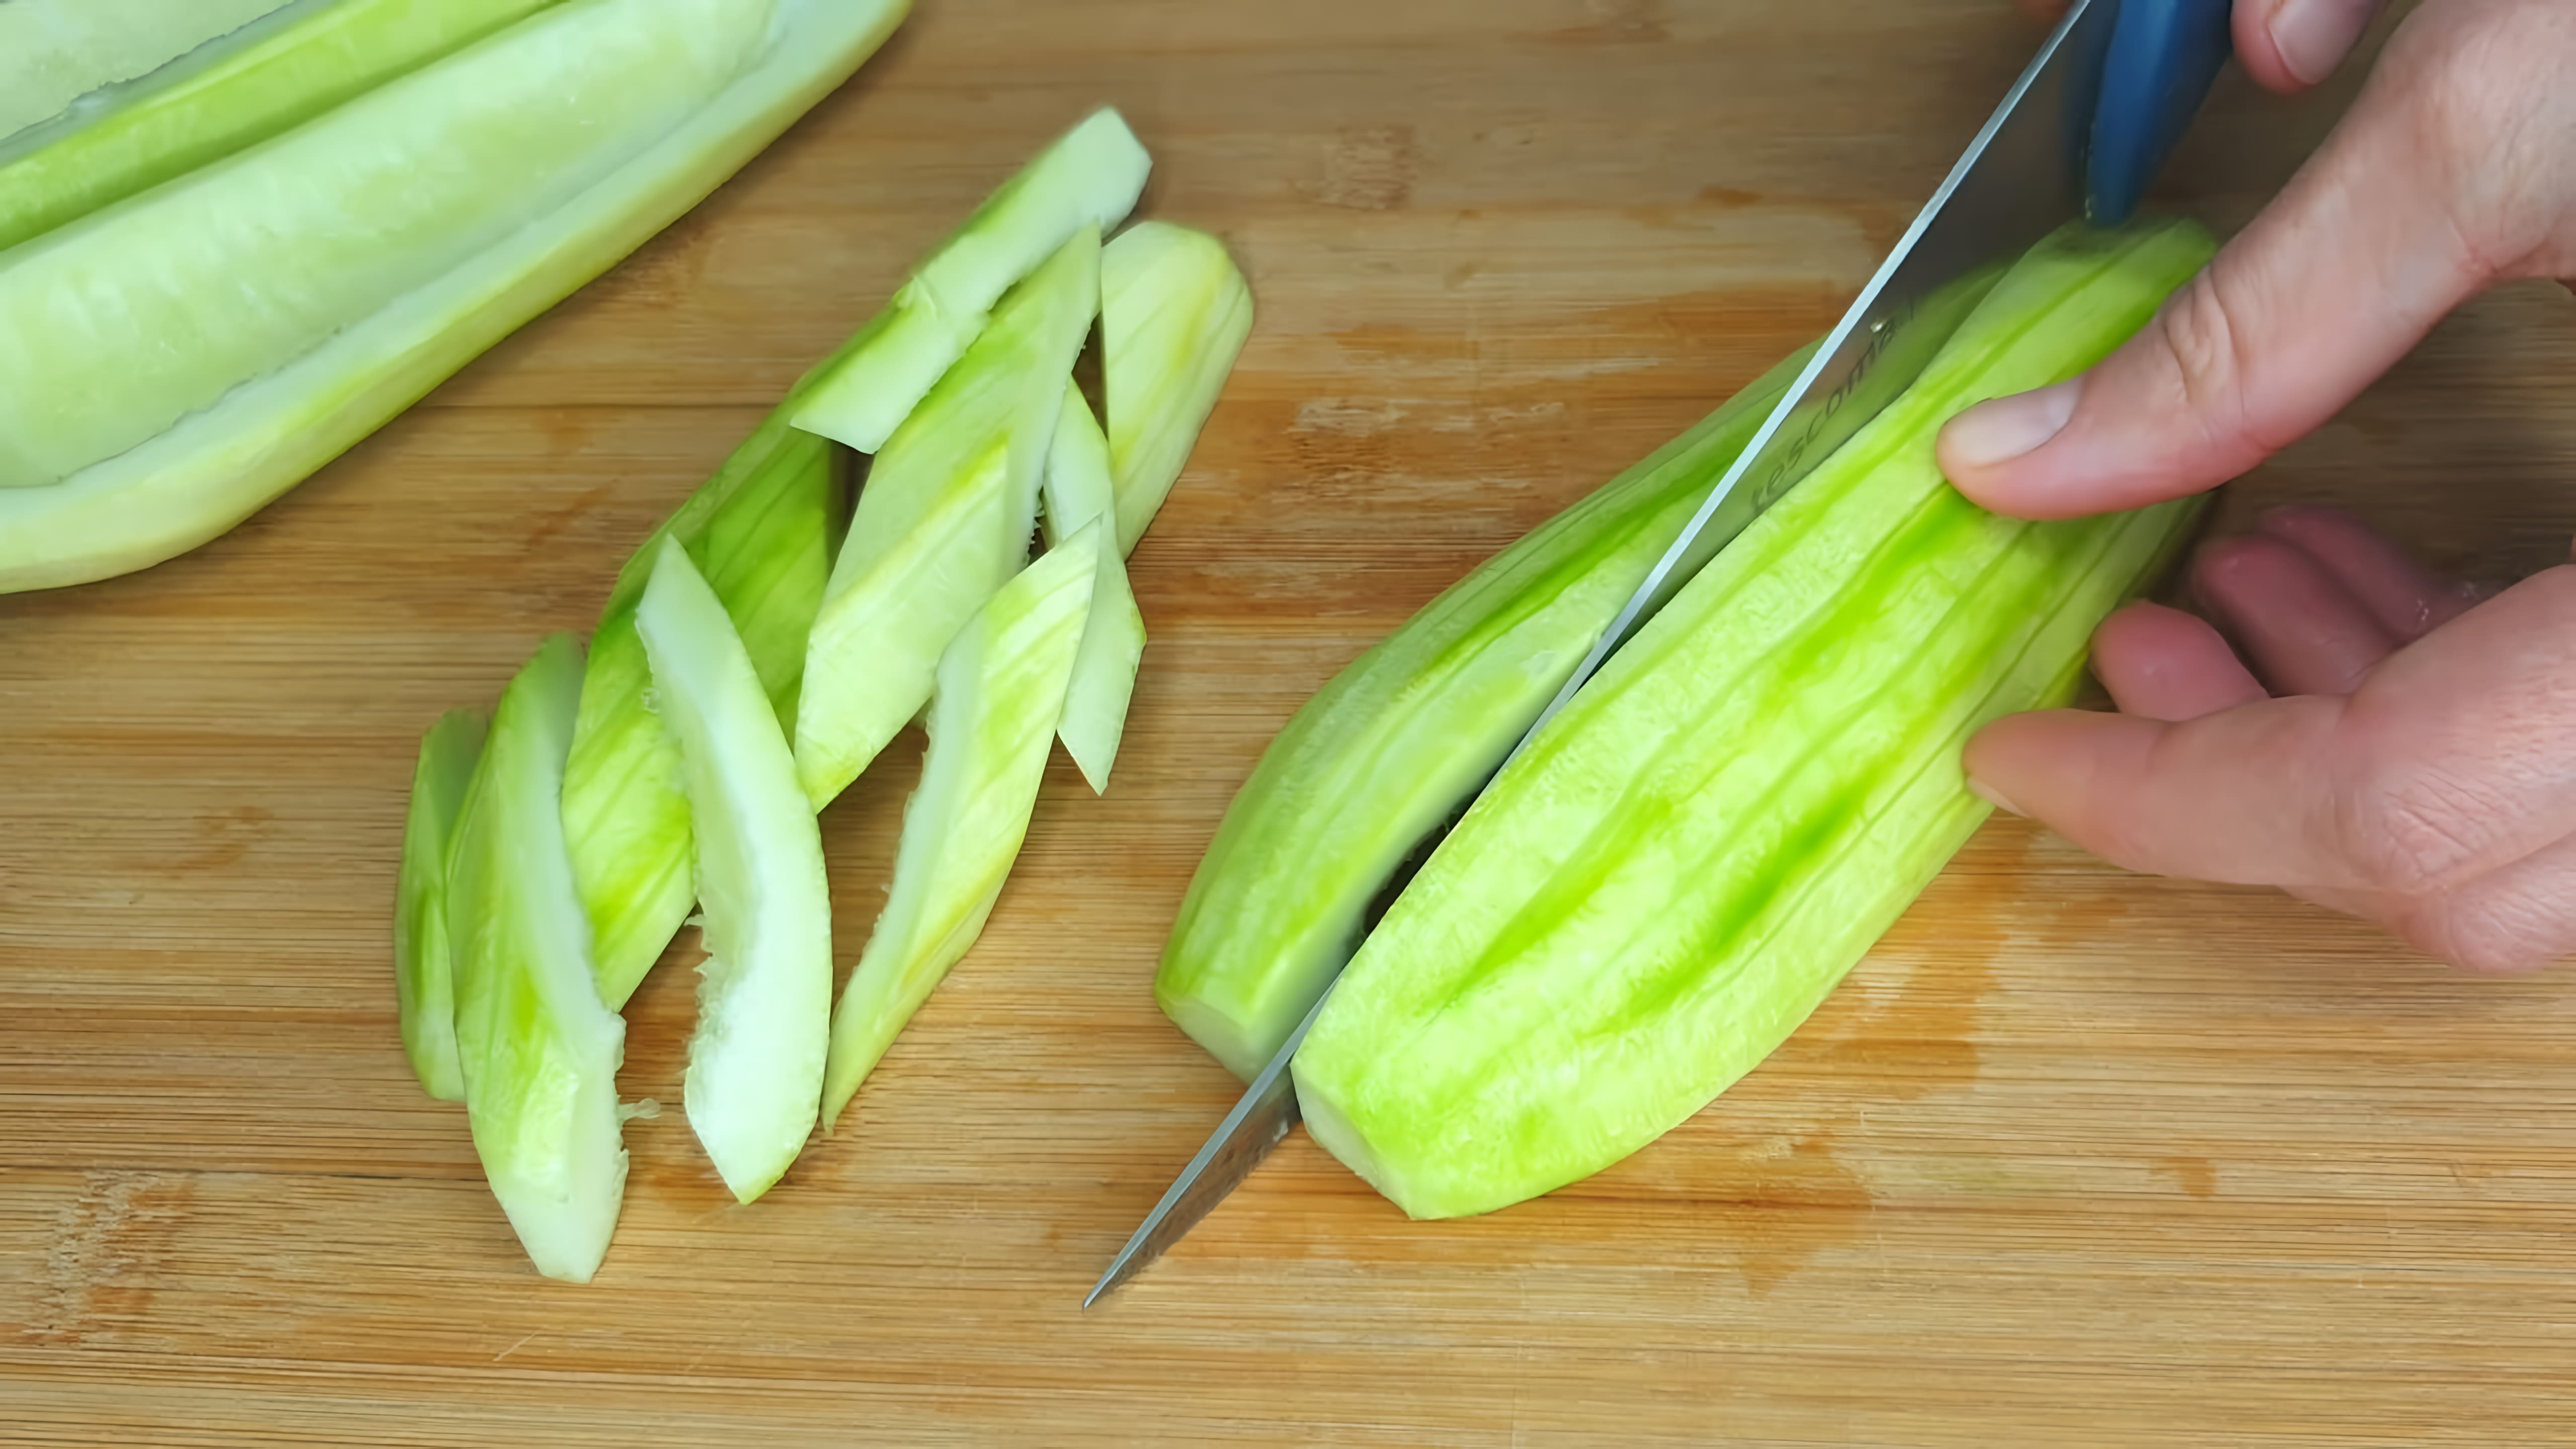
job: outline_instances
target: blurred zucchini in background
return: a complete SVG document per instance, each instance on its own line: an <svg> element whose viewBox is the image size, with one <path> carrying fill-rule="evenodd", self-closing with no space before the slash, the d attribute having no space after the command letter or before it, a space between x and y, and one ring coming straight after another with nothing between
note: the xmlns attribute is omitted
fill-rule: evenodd
<svg viewBox="0 0 2576 1449"><path fill-rule="evenodd" d="M267 33L256 23L291 4L289 0L0 0L0 157L10 156L38 125L71 122L85 109L110 104L119 85L149 81L217 58ZM293 6L312 7L338 0L291 0Z"/></svg>
<svg viewBox="0 0 2576 1449"><path fill-rule="evenodd" d="M0 250L275 136L559 0L302 0L285 12L269 16L150 74L86 99L49 126L0 146Z"/></svg>
<svg viewBox="0 0 2576 1449"><path fill-rule="evenodd" d="M410 5L345 4L285 10L199 66L112 90L0 151L0 215L28 234L0 252L0 591L76 584L155 564L220 534L393 416L486 348L596 275L696 203L870 56L906 13L907 0L420 0ZM353 66L384 79L346 97Z"/></svg>

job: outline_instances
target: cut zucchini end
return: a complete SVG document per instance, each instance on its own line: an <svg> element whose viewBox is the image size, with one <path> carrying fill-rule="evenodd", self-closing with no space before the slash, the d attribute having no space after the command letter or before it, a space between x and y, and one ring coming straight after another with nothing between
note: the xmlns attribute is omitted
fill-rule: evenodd
<svg viewBox="0 0 2576 1449"><path fill-rule="evenodd" d="M962 355L986 324L987 314L947 315L913 283L907 283L828 372L816 380L792 418L793 427L838 441L860 453L876 454L915 406Z"/></svg>
<svg viewBox="0 0 2576 1449"><path fill-rule="evenodd" d="M795 419L796 427L836 439L862 453L876 454L983 332L998 301L1084 227L1102 233L1129 213L1141 193L1151 160L1117 112L1103 107L1069 130L990 195L971 217L927 256L863 335L816 383Z"/></svg>
<svg viewBox="0 0 2576 1449"><path fill-rule="evenodd" d="M1122 552L1133 552L1181 474L1254 326L1254 303L1248 284L1220 240L1208 233L1169 222L1148 220L1127 228L1104 249L1102 261L1102 354L1107 424Z"/></svg>
<svg viewBox="0 0 2576 1449"><path fill-rule="evenodd" d="M1091 603L1057 732L1094 795L1105 794L1120 745L1146 641L1144 624L1128 582L1113 520L1104 515L1090 531L1099 556Z"/></svg>
<svg viewBox="0 0 2576 1449"><path fill-rule="evenodd" d="M1424 1195L1414 1190L1414 1185L1394 1173L1370 1149L1366 1140L1354 1127L1330 1088L1308 1077L1298 1060L1292 1058L1290 1070L1295 1086L1300 1117L1315 1143L1415 1220L1460 1215L1432 1209ZM1237 1072L1247 1080L1258 1072L1258 1065L1252 1073Z"/></svg>
<svg viewBox="0 0 2576 1449"><path fill-rule="evenodd" d="M1159 1007L1180 1030L1216 1059L1237 1078L1248 1083L1259 1074L1280 1041L1286 1039L1283 1031L1274 1040L1252 1030L1204 997L1176 990L1158 979L1155 996Z"/></svg>

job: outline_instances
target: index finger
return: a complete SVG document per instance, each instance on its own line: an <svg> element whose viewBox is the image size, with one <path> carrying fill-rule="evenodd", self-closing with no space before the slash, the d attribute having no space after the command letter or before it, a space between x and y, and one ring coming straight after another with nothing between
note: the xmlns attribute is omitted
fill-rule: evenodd
<svg viewBox="0 0 2576 1449"><path fill-rule="evenodd" d="M2069 709L2009 716L1986 727L1967 746L1966 765L1980 792L2004 808L2036 818L2104 860L2138 872L2239 884L2358 890L2370 887L2344 852L2335 785L2325 765L2345 701L2323 695L2259 701L2179 723Z"/></svg>

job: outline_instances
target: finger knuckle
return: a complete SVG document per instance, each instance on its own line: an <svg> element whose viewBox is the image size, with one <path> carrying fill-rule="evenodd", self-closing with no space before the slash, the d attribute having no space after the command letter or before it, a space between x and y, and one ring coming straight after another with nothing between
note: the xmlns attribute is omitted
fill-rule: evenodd
<svg viewBox="0 0 2576 1449"><path fill-rule="evenodd" d="M2424 8L2411 17L2388 48L2383 66L2390 89L2403 100L2410 133L2426 162L2448 181L2460 247L2476 272L2489 277L2521 276L2549 263L2553 244L2576 218L2576 156L2564 143L2576 109L2564 76L2576 59L2576 8L2551 0L2476 0L2462 4Z"/></svg>
<svg viewBox="0 0 2576 1449"><path fill-rule="evenodd" d="M2210 442L2230 445L2253 440L2246 438L2243 404L2247 366L2242 341L2247 331L2240 323L2248 304L2236 295L2224 271L2212 267L2175 293L2158 315L2158 341L2172 362L2178 415L2196 420Z"/></svg>
<svg viewBox="0 0 2576 1449"><path fill-rule="evenodd" d="M2355 865L2363 883L2371 889L2403 894L2436 891L2476 866L2483 852L2486 832L2480 822L2493 818L2499 805L2443 770L2418 768L2379 788L2347 796L2355 802L2339 816L2341 854Z"/></svg>
<svg viewBox="0 0 2576 1449"><path fill-rule="evenodd" d="M2430 957L2461 970L2483 974L2521 974L2543 967L2560 951L2565 933L2561 923L2545 919L2511 901L2467 901L2439 895L2412 902L2400 911L2396 924L2398 936Z"/></svg>

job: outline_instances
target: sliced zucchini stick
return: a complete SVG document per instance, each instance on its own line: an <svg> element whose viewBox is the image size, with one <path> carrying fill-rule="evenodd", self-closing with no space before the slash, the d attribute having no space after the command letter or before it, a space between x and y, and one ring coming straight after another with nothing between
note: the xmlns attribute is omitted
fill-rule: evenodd
<svg viewBox="0 0 2576 1449"><path fill-rule="evenodd" d="M1122 552L1133 552L1184 466L1253 325L1253 302L1248 287L1219 240L1201 231L1151 219L1132 226L1109 243L1102 257L1102 353L1106 417Z"/></svg>
<svg viewBox="0 0 2576 1449"><path fill-rule="evenodd" d="M863 453L875 454L979 335L996 300L1085 226L1104 235L1133 209L1151 168L1148 155L1115 109L1094 111L1003 185L913 273L867 330L866 338L821 379L795 420L798 426L833 438Z"/></svg>
<svg viewBox="0 0 2576 1449"><path fill-rule="evenodd" d="M920 783L907 804L888 901L833 1014L823 1113L827 1131L922 1001L977 939L1023 842L1079 647L1097 573L1098 545L1088 529L1050 551L995 593L941 656L928 721L929 744Z"/></svg>
<svg viewBox="0 0 2576 1449"><path fill-rule="evenodd" d="M482 750L489 719L482 711L461 709L444 713L424 736L417 761L398 874L394 953L399 1025L407 1056L424 1089L435 1099L458 1101L465 1096L454 1026L454 997L446 918L447 862L456 822Z"/></svg>
<svg viewBox="0 0 2576 1449"><path fill-rule="evenodd" d="M1049 548L1060 547L1095 520L1108 519L1111 526L1091 531L1100 555L1099 572L1059 732L1065 746L1096 794L1106 791L1147 637L1117 542L1107 441L1080 391L1068 380L1043 479L1044 531Z"/></svg>
<svg viewBox="0 0 2576 1449"><path fill-rule="evenodd" d="M817 810L834 798L917 713L928 698L939 656L973 613L1025 563L1048 446L1061 408L1062 388L1097 310L1100 249L1096 231L1086 223L1048 261L1011 291L974 344L896 431L872 465L810 638L795 737L800 776Z"/></svg>
<svg viewBox="0 0 2576 1449"><path fill-rule="evenodd" d="M650 660L659 714L678 741L696 844L697 886L707 950L683 1089L688 1120L729 1189L742 1203L756 1200L786 1171L813 1130L820 1100L833 986L829 896L817 820L798 784L788 743L753 663L723 606L676 539L666 538L634 620Z"/></svg>
<svg viewBox="0 0 2576 1449"><path fill-rule="evenodd" d="M546 1276L585 1283L593 1276L614 1234L627 1168L614 1075L622 1063L625 1022L598 999L589 960L588 927L575 891L558 800L580 692L583 653L569 634L548 639L502 694L459 822L451 861L447 920L455 973L457 1043L472 1137L487 1179L535 1267Z"/></svg>

